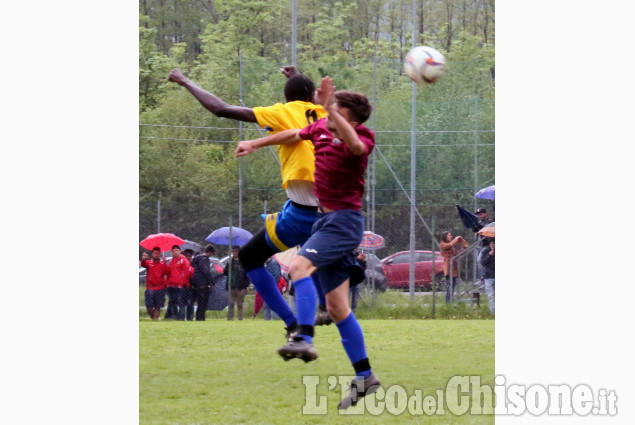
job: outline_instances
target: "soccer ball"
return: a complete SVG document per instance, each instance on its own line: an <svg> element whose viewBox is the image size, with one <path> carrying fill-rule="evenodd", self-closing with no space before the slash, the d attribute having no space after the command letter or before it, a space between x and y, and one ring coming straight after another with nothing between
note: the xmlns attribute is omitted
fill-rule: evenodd
<svg viewBox="0 0 635 425"><path fill-rule="evenodd" d="M417 83L433 83L442 76L445 70L445 58L440 52L433 48L426 46L417 46L409 51L405 58L404 65L405 72L411 79Z"/></svg>

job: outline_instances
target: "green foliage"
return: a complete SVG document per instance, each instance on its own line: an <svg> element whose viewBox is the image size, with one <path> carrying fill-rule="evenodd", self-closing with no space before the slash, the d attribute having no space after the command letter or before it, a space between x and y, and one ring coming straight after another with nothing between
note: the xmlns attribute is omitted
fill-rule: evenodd
<svg viewBox="0 0 635 425"><path fill-rule="evenodd" d="M140 142L140 239L155 231L159 198L161 202L162 231L170 231L200 243L214 228L226 225L230 214L237 224L239 172L242 176L242 226L253 232L262 226L260 212L277 210L286 197L282 189L278 163L268 149L238 161L232 154L239 136L238 123L209 114L185 89L165 80L171 68L178 67L196 84L232 105L263 106L285 101L282 92L285 79L277 69L290 63L291 13L288 0L239 0L197 2L140 0L139 79L140 124ZM454 0L419 0L418 9L419 42L440 49L448 61L448 71L436 84L417 86L416 125L417 206L423 217L437 216L437 227L466 235L456 216L455 203L471 207L475 188L494 184L494 2L461 2ZM376 131L377 151L376 231L386 237L386 254L407 248L409 203L401 188L410 189L410 131L412 83L403 73L403 57L412 45L412 2L408 0L364 0L353 2L329 0L298 0L298 66L318 84L321 77L330 75L338 88L364 92L374 103L374 114L366 124ZM431 239L417 219L418 249L430 249ZM251 123L242 125L243 139L260 138L264 133ZM242 55L242 99L240 93L240 60Z"/></svg>
<svg viewBox="0 0 635 425"><path fill-rule="evenodd" d="M139 29L139 99L141 112L156 106L160 97L164 92L169 83L165 80L170 69L176 67L178 62L168 56L161 53L153 41L158 31L154 28L146 28L142 26Z"/></svg>

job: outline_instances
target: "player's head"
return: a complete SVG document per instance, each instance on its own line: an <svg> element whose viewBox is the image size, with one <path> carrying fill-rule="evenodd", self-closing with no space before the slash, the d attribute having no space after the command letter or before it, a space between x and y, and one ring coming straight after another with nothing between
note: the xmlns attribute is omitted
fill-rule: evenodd
<svg viewBox="0 0 635 425"><path fill-rule="evenodd" d="M204 253L206 254L213 255L215 252L215 248L211 245L207 245L204 249Z"/></svg>
<svg viewBox="0 0 635 425"><path fill-rule="evenodd" d="M173 245L171 250L174 258L178 258L181 254L181 251L179 245Z"/></svg>
<svg viewBox="0 0 635 425"><path fill-rule="evenodd" d="M352 123L355 122L359 125L365 122L370 116L372 108L366 96L351 91L343 90L341 91L337 91L334 95L335 101L340 109L343 108L347 109L349 117L348 121Z"/></svg>
<svg viewBox="0 0 635 425"><path fill-rule="evenodd" d="M154 247L152 251L152 258L156 260L157 260L160 258L161 254L161 249L158 247Z"/></svg>
<svg viewBox="0 0 635 425"><path fill-rule="evenodd" d="M315 89L315 85L311 79L303 75L296 75L289 78L286 83L284 89L284 94L287 102L298 101L312 102Z"/></svg>

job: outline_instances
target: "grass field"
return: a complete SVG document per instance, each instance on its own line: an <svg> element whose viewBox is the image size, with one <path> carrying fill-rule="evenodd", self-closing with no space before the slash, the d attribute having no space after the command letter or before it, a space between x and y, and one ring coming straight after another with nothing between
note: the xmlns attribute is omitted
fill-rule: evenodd
<svg viewBox="0 0 635 425"><path fill-rule="evenodd" d="M315 345L320 357L315 361L307 364L297 359L285 363L275 352L284 342L282 321L247 320L231 322L215 318L204 322L151 321L142 319L139 323L140 358L139 363L139 423L145 424L302 424L393 423L462 424L494 424L493 415L472 415L454 416L446 410L446 415L421 416L413 415L407 410L396 416L387 411L375 416L368 412L362 415L341 415L337 409L342 390L339 385L329 388L328 377L332 375L351 375L352 368L340 342L339 333L334 325L316 328ZM494 320L359 320L365 332L367 350L372 366L386 390L397 383L404 387L409 398L419 388L423 396L435 394L435 389L444 389L449 379L456 375L481 375L481 384L494 385ZM320 415L302 415L307 393L301 379L305 375L318 375L317 396L326 396L327 413Z"/></svg>

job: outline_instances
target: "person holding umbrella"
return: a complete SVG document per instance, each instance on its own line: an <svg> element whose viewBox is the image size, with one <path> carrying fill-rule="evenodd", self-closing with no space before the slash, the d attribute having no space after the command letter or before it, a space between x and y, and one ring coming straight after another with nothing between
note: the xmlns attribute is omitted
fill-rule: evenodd
<svg viewBox="0 0 635 425"><path fill-rule="evenodd" d="M475 213L477 215L479 222L479 224L483 227L491 222L491 220L490 220L486 209L481 207L476 210Z"/></svg>
<svg viewBox="0 0 635 425"><path fill-rule="evenodd" d="M150 260L147 253L143 251L141 262L141 266L147 269L146 288L144 296L146 308L149 316L153 320L158 320L161 310L165 304L166 288L166 279L169 274L169 269L167 264L161 257L161 249L154 246Z"/></svg>
<svg viewBox="0 0 635 425"><path fill-rule="evenodd" d="M489 217L486 209L481 207L476 210L475 213L477 215L480 228L478 230L482 229L484 227L492 222ZM481 246L487 246L489 242L490 241L484 240L482 237L479 241Z"/></svg>

